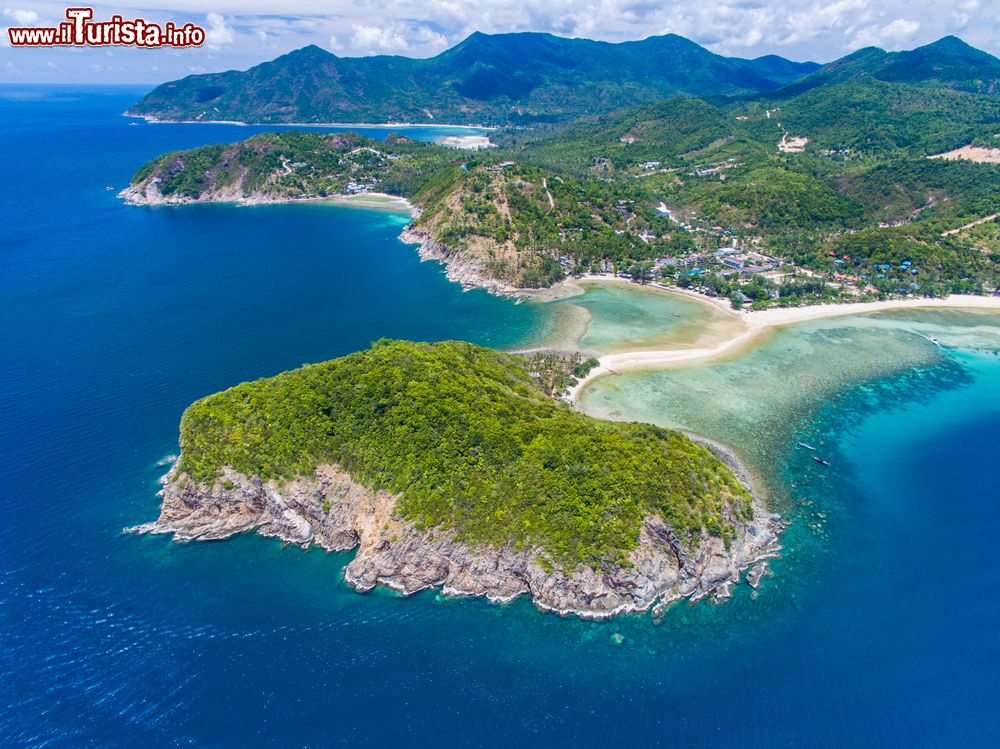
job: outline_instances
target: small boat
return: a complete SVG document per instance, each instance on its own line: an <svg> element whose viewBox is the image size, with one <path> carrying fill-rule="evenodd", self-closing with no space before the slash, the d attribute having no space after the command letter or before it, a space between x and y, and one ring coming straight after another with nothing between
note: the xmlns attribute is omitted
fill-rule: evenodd
<svg viewBox="0 0 1000 749"><path fill-rule="evenodd" d="M810 451L814 451L817 449L816 448L806 443L802 442L798 442L797 444L801 447Z"/></svg>
<svg viewBox="0 0 1000 749"><path fill-rule="evenodd" d="M106 191L111 191L115 189L114 186L110 185L105 186L105 188Z"/></svg>
<svg viewBox="0 0 1000 749"><path fill-rule="evenodd" d="M830 466L829 462L817 456L813 456L813 460L820 464L826 466Z"/></svg>
<svg viewBox="0 0 1000 749"><path fill-rule="evenodd" d="M928 337L928 340L934 344L938 346L940 346L941 345L939 340L935 337Z"/></svg>

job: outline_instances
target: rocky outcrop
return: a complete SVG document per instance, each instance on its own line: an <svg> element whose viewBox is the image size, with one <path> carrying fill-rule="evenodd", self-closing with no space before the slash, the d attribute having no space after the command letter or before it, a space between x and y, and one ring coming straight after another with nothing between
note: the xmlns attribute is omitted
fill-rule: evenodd
<svg viewBox="0 0 1000 749"><path fill-rule="evenodd" d="M323 464L311 476L281 483L246 476L228 469L211 485L199 485L175 467L163 479L161 516L154 522L130 528L127 532L172 534L177 541L216 540L251 531L304 547L314 546L339 551L357 548L357 554L344 571L345 581L362 592L383 584L407 595L428 588L439 588L447 595L483 596L493 601L507 601L526 594L542 609L589 618L604 618L621 613L644 611L686 598L694 600L728 591L747 568L778 553L781 519L758 508L754 522L737 525L737 535L728 549L720 539L705 535L696 546L682 543L670 526L657 516L644 519L638 544L627 566L607 565L598 571L582 565L573 571L547 570L539 560L538 551L469 546L442 528L422 532L392 512L398 496L365 488L335 466Z"/></svg>
<svg viewBox="0 0 1000 749"><path fill-rule="evenodd" d="M475 259L461 252L451 251L436 241L428 231L410 226L401 233L400 238L403 242L419 245L418 252L422 260L431 260L441 263L445 268L446 277L453 282L458 283L465 289L481 288L497 296L514 296L525 294L526 290L518 288L491 275L487 269Z"/></svg>
<svg viewBox="0 0 1000 749"><path fill-rule="evenodd" d="M261 191L256 191L249 195L244 195L239 181L217 189L208 190L197 197L192 197L175 193L164 195L160 189L161 178L154 176L131 185L118 193L118 197L122 198L128 205L184 205L198 203L237 203L243 205L255 205L285 203L301 198L288 197Z"/></svg>

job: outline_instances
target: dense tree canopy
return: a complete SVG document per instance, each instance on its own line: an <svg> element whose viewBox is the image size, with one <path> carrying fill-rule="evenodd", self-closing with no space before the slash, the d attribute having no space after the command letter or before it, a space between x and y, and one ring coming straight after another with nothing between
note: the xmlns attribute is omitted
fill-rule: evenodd
<svg viewBox="0 0 1000 749"><path fill-rule="evenodd" d="M212 480L224 465L266 479L308 474L320 463L337 463L361 483L402 494L396 510L422 527L450 527L471 543L536 547L552 562L567 565L622 561L637 542L642 516L656 513L670 522L684 541L695 543L703 531L730 539L733 519L752 516L750 497L732 474L711 452L678 433L649 425L602 422L572 411L547 397L519 358L460 342L425 344L382 340L366 351L238 386L194 403L184 414L181 428L182 470L199 480Z"/></svg>

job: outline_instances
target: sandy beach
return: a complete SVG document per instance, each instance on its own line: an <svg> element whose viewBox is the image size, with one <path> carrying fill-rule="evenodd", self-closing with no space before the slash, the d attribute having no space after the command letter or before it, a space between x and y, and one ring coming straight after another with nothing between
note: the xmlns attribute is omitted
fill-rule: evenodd
<svg viewBox="0 0 1000 749"><path fill-rule="evenodd" d="M360 208L398 212L406 212L412 215L416 214L416 207L408 200L402 197L379 192L365 192L348 195L340 195L317 199L312 202L334 205L339 205Z"/></svg>
<svg viewBox="0 0 1000 749"><path fill-rule="evenodd" d="M661 349L615 353L599 357L600 364L568 391L566 399L575 404L583 389L594 380L600 377L632 370L666 368L680 364L688 364L722 358L740 353L772 334L776 329L814 320L900 309L967 309L1000 311L1000 296L953 295L942 299L906 299L839 304L828 304L790 308L777 308L760 311L740 312L728 311L743 324L733 337L712 347L680 349ZM709 304L716 301L688 293ZM595 277L587 280L596 281L609 280ZM663 289L664 293L678 293L673 290Z"/></svg>
<svg viewBox="0 0 1000 749"><path fill-rule="evenodd" d="M435 128L448 128L477 131L497 130L497 126L483 125L470 125L432 122L420 123L394 123L328 122L247 122L231 120L212 120L208 119L194 120L183 120L161 119L151 115L132 114L125 112L123 116L143 120L150 124L218 124L248 126L257 126L295 128L325 128L330 127L349 128L384 129Z"/></svg>

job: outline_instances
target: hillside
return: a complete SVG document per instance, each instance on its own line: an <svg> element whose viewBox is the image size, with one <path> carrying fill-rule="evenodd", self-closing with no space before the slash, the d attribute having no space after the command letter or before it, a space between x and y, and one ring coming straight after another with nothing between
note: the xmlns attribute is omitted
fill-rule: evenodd
<svg viewBox="0 0 1000 749"><path fill-rule="evenodd" d="M421 253L447 263L454 280L503 292L547 286L570 272L636 268L647 278L654 260L666 281L689 282L678 268L690 262L713 263L708 254L723 246L752 248L821 276L825 282L808 281L809 296L825 298L845 281L870 293L937 294L997 287L1000 263L994 246L983 244L978 233L954 230L998 212L1000 165L926 158L991 128L997 105L993 99L959 92L918 89L927 95L915 128L906 116L909 85L867 81L835 84L830 100L811 90L771 110L766 100L717 106L692 98L676 98L585 121L552 138L473 155L392 135L382 142L350 134L285 132L259 135L240 143L168 154L140 168L125 196L132 203L215 201L268 202L377 191L408 197L421 211L406 236L422 244ZM758 303L803 301L801 285L771 287L759 277L720 279L710 274L699 280L726 296L744 288ZM806 138L805 144L781 151L785 136ZM844 101L870 101L871 107L836 107ZM895 263L893 272L866 270L885 263Z"/></svg>
<svg viewBox="0 0 1000 749"><path fill-rule="evenodd" d="M671 254L683 237L704 250L731 244L755 248L827 276L846 275L880 290L907 288L926 293L975 289L980 282L993 289L1000 281L999 257L970 234L950 231L1000 210L1000 168L993 164L927 158L972 143L994 145L1000 126L1000 98L937 87L880 81L866 75L779 100L768 95L749 101L707 103L696 99L674 99L582 121L550 138L510 144L514 158L582 180L601 180L637 207L636 214L649 216L656 205L668 206L671 216L652 223L661 254ZM864 270L873 264L905 260L920 266L919 278L885 277Z"/></svg>
<svg viewBox="0 0 1000 749"><path fill-rule="evenodd" d="M194 403L182 416L180 471L197 481L213 481L224 467L265 480L308 475L320 464L336 464L363 485L400 494L396 514L423 528L449 528L471 543L536 547L558 565L595 564L622 560L636 546L643 517L656 514L668 522L685 545L696 544L704 532L732 540L735 523L753 517L750 497L737 480L709 451L677 433L646 425L605 423L572 411L548 398L517 358L456 341L431 345L383 340L367 351L239 386Z"/></svg>
<svg viewBox="0 0 1000 749"><path fill-rule="evenodd" d="M780 90L779 95L786 97L794 96L811 89L866 76L887 82L906 83L984 94L1000 94L1000 59L970 46L957 37L947 36L930 44L909 51L889 52L873 47L864 48L827 65Z"/></svg>
<svg viewBox="0 0 1000 749"><path fill-rule="evenodd" d="M344 571L344 581L363 592L381 584L406 594L437 587L449 595L477 595L504 602L525 593L542 609L597 618L664 605L684 598L727 597L746 569L776 554L783 521L759 506L726 465L708 449L675 432L644 424L602 422L573 411L544 395L542 378L525 360L461 342L421 343L381 340L365 351L238 386L193 403L181 417L181 457L164 479L159 519L129 531L172 534L177 540L216 540L251 531L300 546L357 551ZM766 567L760 564L746 579L755 588Z"/></svg>
<svg viewBox="0 0 1000 749"><path fill-rule="evenodd" d="M750 60L719 56L676 34L617 44L534 33L488 35L477 32L452 48L428 60L389 56L342 58L313 45L242 71L194 75L159 86L129 110L131 114L167 120L232 120L250 122L444 122L474 124L510 124L560 120L584 114L611 110L680 93L698 95L753 94L777 89L816 69L814 63L796 63L774 56Z"/></svg>
<svg viewBox="0 0 1000 749"><path fill-rule="evenodd" d="M195 202L269 203L377 191L409 198L421 211L409 233L427 255L462 268L460 280L499 291L547 286L564 274L557 257L561 253L588 263L611 255L619 260L642 253L646 245L634 235L624 233L634 221L618 206L618 193L601 180L561 177L529 165L505 161L495 153L472 155L390 134L384 143L351 133L331 134L285 131L261 134L242 142L164 154L141 167L122 196L132 204L181 204ZM574 230L568 233L561 227L572 225Z"/></svg>

